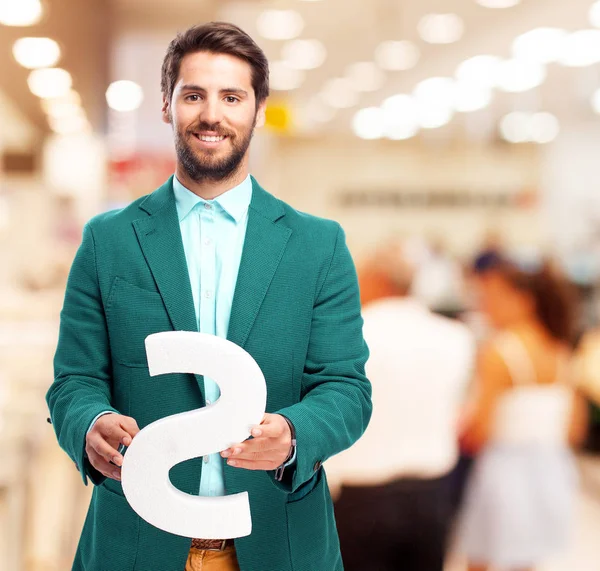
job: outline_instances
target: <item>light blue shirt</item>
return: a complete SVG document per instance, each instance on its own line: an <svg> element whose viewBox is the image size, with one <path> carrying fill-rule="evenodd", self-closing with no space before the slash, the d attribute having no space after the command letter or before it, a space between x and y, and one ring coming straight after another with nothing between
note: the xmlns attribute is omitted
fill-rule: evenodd
<svg viewBox="0 0 600 571"><path fill-rule="evenodd" d="M242 253L248 218L248 209L252 194L252 183L249 175L242 183L213 200L205 200L185 188L174 176L173 187L198 326L200 332L227 338L232 304ZM203 496L216 496L225 495L222 458L218 453L204 457L199 494ZM220 392L216 383L205 375L204 380L206 405L213 403L219 398Z"/></svg>

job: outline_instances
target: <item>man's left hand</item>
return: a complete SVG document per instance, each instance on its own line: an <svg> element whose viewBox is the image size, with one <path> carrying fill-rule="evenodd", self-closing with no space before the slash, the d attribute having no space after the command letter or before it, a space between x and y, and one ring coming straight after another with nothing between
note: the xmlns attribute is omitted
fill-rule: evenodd
<svg viewBox="0 0 600 571"><path fill-rule="evenodd" d="M230 466L252 470L274 470L286 461L291 451L291 429L283 416L276 414L265 414L260 425L252 427L251 432L253 438L233 446L221 452L221 456L228 459L227 462Z"/></svg>

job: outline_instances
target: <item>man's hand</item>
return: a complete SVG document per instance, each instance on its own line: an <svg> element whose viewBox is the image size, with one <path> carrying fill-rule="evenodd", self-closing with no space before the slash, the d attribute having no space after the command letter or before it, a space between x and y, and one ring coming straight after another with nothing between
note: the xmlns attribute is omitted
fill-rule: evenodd
<svg viewBox="0 0 600 571"><path fill-rule="evenodd" d="M109 413L100 417L86 436L86 453L92 466L106 477L117 481L121 481L121 468L123 461L123 457L118 451L119 445L129 446L135 436L139 431L139 427L133 418L113 413Z"/></svg>
<svg viewBox="0 0 600 571"><path fill-rule="evenodd" d="M253 437L222 452L221 456L228 459L227 463L231 466L253 470L276 470L288 457L291 450L291 429L283 416L275 414L265 414L261 424L252 428L251 433Z"/></svg>

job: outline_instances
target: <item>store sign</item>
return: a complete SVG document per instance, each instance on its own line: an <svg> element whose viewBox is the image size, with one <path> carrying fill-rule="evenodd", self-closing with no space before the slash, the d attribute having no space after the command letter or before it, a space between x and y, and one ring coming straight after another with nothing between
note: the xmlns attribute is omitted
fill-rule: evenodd
<svg viewBox="0 0 600 571"><path fill-rule="evenodd" d="M364 207L405 209L409 208L420 209L477 208L527 208L536 205L536 193L530 190L516 191L498 191L483 190L479 191L461 190L443 190L439 191L425 190L408 190L352 190L342 191L339 195L339 204L346 208Z"/></svg>

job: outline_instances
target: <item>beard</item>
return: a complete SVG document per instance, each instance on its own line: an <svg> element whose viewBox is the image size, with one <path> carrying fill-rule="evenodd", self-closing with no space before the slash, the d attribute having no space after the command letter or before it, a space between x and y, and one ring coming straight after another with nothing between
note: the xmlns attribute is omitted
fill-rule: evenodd
<svg viewBox="0 0 600 571"><path fill-rule="evenodd" d="M174 129L175 137L175 147L178 160L186 173L194 182L200 183L208 181L213 182L223 181L233 177L237 172L248 149L253 136L256 123L256 115L252 125L247 131L237 134L223 129L218 125L213 125L206 123L200 123L182 133L179 129ZM231 149L225 156L218 158L218 151L207 149L203 152L195 151L189 141L193 136L193 132L209 131L219 136L226 136L231 144Z"/></svg>

